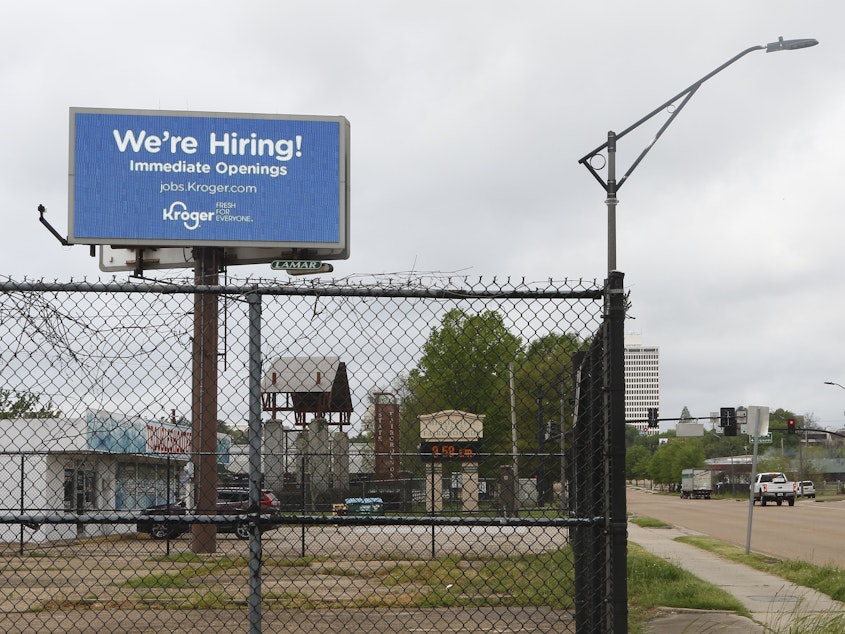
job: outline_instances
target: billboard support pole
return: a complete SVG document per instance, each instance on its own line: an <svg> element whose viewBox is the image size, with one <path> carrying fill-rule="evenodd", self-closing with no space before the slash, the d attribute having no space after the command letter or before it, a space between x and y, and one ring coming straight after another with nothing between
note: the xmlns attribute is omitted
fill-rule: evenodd
<svg viewBox="0 0 845 634"><path fill-rule="evenodd" d="M192 399L192 433L195 488L196 514L216 515L217 485L217 371L219 314L217 293L202 291L194 293L194 317ZM217 247L195 247L193 251L195 282L196 287L218 286L222 249ZM192 527L192 539L191 548L193 553L214 553L216 549L216 524L195 523Z"/></svg>

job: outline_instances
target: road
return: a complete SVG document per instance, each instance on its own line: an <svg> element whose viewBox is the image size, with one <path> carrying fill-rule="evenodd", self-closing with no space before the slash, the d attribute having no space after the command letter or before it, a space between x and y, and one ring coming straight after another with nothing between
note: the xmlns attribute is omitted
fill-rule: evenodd
<svg viewBox="0 0 845 634"><path fill-rule="evenodd" d="M799 499L794 507L769 505L765 507L754 505L752 523L751 550L784 559L805 561L818 565L833 565L845 569L845 538L842 533L845 522L845 501L827 502ZM654 494L640 489L628 488L627 507L629 513L656 518L676 527L696 532L745 548L747 533L749 504L747 500L681 500L678 495Z"/></svg>

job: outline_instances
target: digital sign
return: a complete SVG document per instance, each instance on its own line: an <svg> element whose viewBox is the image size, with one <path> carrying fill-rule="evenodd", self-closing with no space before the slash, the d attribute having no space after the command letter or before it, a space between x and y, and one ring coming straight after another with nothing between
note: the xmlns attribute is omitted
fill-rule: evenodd
<svg viewBox="0 0 845 634"><path fill-rule="evenodd" d="M330 259L348 258L349 166L349 122L340 117L70 108L69 203L69 243L78 244L172 247L198 246L269 247Z"/></svg>
<svg viewBox="0 0 845 634"><path fill-rule="evenodd" d="M419 452L422 460L426 462L453 461L478 461L481 450L481 441L449 441L425 441L420 444Z"/></svg>

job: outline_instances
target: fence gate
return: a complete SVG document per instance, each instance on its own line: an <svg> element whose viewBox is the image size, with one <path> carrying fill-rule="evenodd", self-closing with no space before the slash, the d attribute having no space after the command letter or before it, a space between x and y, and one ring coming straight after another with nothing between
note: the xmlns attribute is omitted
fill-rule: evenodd
<svg viewBox="0 0 845 634"><path fill-rule="evenodd" d="M434 277L226 285L8 282L0 284L0 492L0 629L7 632L464 632L625 632L627 613L624 477L624 303L621 274L613 274L604 286L570 281L533 284Z"/></svg>

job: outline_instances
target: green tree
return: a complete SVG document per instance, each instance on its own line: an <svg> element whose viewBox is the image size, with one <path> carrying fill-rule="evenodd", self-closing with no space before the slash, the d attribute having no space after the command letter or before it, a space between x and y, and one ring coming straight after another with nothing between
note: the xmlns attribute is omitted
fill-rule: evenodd
<svg viewBox="0 0 845 634"><path fill-rule="evenodd" d="M658 449L660 442L660 436L653 434L642 434L632 426L628 426L635 430L634 438L632 446L643 446L652 454ZM628 433L626 428L626 441L628 437Z"/></svg>
<svg viewBox="0 0 845 634"><path fill-rule="evenodd" d="M571 412L566 412L567 402L571 402L574 391L572 384L572 357L576 352L585 350L590 342L570 333L551 333L529 343L515 368L515 394L518 452L526 457L520 462L521 473L531 474L542 470L546 479L559 480L560 471L551 469L546 457L538 457L543 454L560 452L561 421L566 425ZM554 441L546 442L548 437L553 437Z"/></svg>
<svg viewBox="0 0 845 634"><path fill-rule="evenodd" d="M637 445L629 449L626 453L626 479L633 481L650 478L650 463L652 454L643 445Z"/></svg>
<svg viewBox="0 0 845 634"><path fill-rule="evenodd" d="M702 439L702 444L706 458L712 458L744 455L745 438L741 436L731 437L718 433L714 430L706 431Z"/></svg>
<svg viewBox="0 0 845 634"><path fill-rule="evenodd" d="M527 475L536 472L544 459L537 455L541 445L545 454L559 451L563 404L572 399L571 360L574 353L587 347L590 343L573 334L550 333L524 346L522 339L510 332L501 314L492 310L473 314L455 308L444 315L439 326L432 329L417 366L392 390L402 401L400 441L404 455L414 454L419 441L418 415L453 409L484 415L483 452L500 456L500 460L488 460L479 466L483 476L491 477L502 463L509 463L512 450L511 418L511 367L513 372L518 451L522 456L519 466L520 474ZM544 473L552 479L560 473L550 463L543 466Z"/></svg>
<svg viewBox="0 0 845 634"><path fill-rule="evenodd" d="M785 431L787 427L787 421L790 419L796 419L796 423L798 427L805 427L803 417L798 416L790 410L779 408L769 412L769 424L773 445L778 447L782 446L791 452L796 451L800 440L798 434L789 434Z"/></svg>
<svg viewBox="0 0 845 634"><path fill-rule="evenodd" d="M691 415L687 406L683 406L679 422L682 423L692 422L695 420Z"/></svg>
<svg viewBox="0 0 845 634"><path fill-rule="evenodd" d="M625 429L626 448L630 448L637 444L638 439L641 434L638 428L633 425L626 424Z"/></svg>
<svg viewBox="0 0 845 634"><path fill-rule="evenodd" d="M0 419L29 418L56 418L60 416L61 412L55 408L50 400L47 405L41 405L41 396L36 394L0 389Z"/></svg>
<svg viewBox="0 0 845 634"><path fill-rule="evenodd" d="M705 466L705 457L701 439L697 438L676 438L660 446L651 458L650 467L653 480L659 484L667 484L680 483L682 470L686 468L696 468Z"/></svg>
<svg viewBox="0 0 845 634"><path fill-rule="evenodd" d="M485 415L484 428L484 451L491 453L510 453L509 364L522 357L522 340L508 331L501 315L493 310L474 315L455 308L444 315L440 326L432 329L423 349L423 354L417 366L409 374L399 392L404 395L402 411L400 416L401 428L400 441L404 455L415 454L419 441L418 415L452 409ZM489 466L485 475L490 476Z"/></svg>

